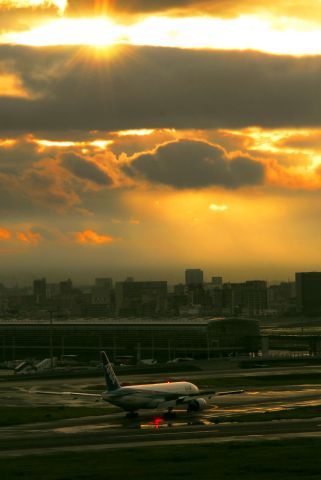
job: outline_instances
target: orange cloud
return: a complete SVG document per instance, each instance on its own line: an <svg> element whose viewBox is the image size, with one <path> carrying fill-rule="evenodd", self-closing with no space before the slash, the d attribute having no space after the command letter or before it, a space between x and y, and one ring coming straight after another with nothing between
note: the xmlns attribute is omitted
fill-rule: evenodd
<svg viewBox="0 0 321 480"><path fill-rule="evenodd" d="M54 6L61 11L65 9L67 4L67 0L2 0L1 2L0 0L0 5L1 7L10 8L26 8L39 7L39 6L43 7Z"/></svg>
<svg viewBox="0 0 321 480"><path fill-rule="evenodd" d="M2 240L6 241L4 240L9 240L11 238L11 234L9 230L2 228L0 228L0 241Z"/></svg>
<svg viewBox="0 0 321 480"><path fill-rule="evenodd" d="M85 244L94 244L99 245L111 243L115 241L115 240L112 236L106 235L101 235L97 233L92 230L89 229L82 232L76 232L75 236L78 243Z"/></svg>
<svg viewBox="0 0 321 480"><path fill-rule="evenodd" d="M40 234L32 232L30 229L28 232L24 232L20 231L17 232L17 236L18 240L24 243L32 245L38 245L42 238Z"/></svg>
<svg viewBox="0 0 321 480"><path fill-rule="evenodd" d="M15 145L16 145L17 141L13 139L0 139L0 148L9 148Z"/></svg>

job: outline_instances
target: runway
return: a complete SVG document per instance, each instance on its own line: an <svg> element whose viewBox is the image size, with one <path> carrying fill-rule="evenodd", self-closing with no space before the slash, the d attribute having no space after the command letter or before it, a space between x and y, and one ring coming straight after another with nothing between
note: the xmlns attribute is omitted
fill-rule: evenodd
<svg viewBox="0 0 321 480"><path fill-rule="evenodd" d="M100 418L86 422L73 421L55 422L55 425L47 424L19 427L2 428L0 435L0 457L6 457L32 455L39 455L68 452L77 452L95 450L129 448L160 445L212 443L232 441L246 441L305 437L321 437L321 418L308 420L231 424L193 424L197 420L187 421L180 420L169 423L157 424L152 421L138 427L137 425L107 424Z"/></svg>

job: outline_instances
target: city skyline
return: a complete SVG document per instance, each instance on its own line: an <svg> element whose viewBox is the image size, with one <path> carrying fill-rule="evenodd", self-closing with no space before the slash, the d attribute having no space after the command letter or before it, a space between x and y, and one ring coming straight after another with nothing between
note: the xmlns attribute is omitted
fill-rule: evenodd
<svg viewBox="0 0 321 480"><path fill-rule="evenodd" d="M106 274L119 279L131 275L139 279L167 278L171 283L178 283L184 268L201 268L206 272L236 281L259 278L271 281L286 281L296 271L321 271L320 237L321 139L321 99L319 90L321 65L321 3L312 0L292 2L282 0L275 5L269 2L189 0L160 1L88 0L0 0L0 282L27 282L40 276L56 279L72 276L78 284Z"/></svg>
<svg viewBox="0 0 321 480"><path fill-rule="evenodd" d="M80 281L78 275L72 275L72 272L57 273L56 275L46 275L41 272L37 275L16 278L13 276L0 278L0 284L8 288L13 288L16 286L20 288L31 287L34 282L40 280L44 280L49 284L56 284L60 282L69 281L78 286L89 286L96 283L109 281L113 285L118 282L149 282L166 281L169 287L177 285L191 285L195 284L204 285L214 285L219 288L222 284L227 284L240 283L250 281L264 281L267 285L271 285L285 283L295 283L295 279L298 272L292 272L287 278L279 279L269 279L262 276L253 277L244 275L240 278L224 276L217 272L207 271L200 268L186 268L181 271L177 271L174 277L158 274L147 276L140 274L136 276L129 272L122 274L119 272L115 275L105 271L96 275L92 271L90 275L86 276L84 281ZM305 270L299 273L314 273L318 270ZM186 272L196 272L196 274L190 274ZM200 280L201 275L202 281Z"/></svg>
<svg viewBox="0 0 321 480"><path fill-rule="evenodd" d="M264 316L286 315L296 313L295 302L297 287L301 293L298 298L298 305L306 305L306 294L313 297L312 308L319 311L320 303L319 299L321 273L296 273L296 282L287 282L271 285L263 280L247 280L243 282L224 282L222 277L211 277L210 283L205 280L201 269L186 269L185 274L185 282L174 285L168 284L167 280L139 280L129 277L119 282L109 277L99 277L90 285L77 285L69 278L55 283L43 277L34 280L31 286L8 288L0 283L0 313L3 318L31 318L53 316L68 318L124 317L133 316L154 317L201 316L229 316L233 315Z"/></svg>

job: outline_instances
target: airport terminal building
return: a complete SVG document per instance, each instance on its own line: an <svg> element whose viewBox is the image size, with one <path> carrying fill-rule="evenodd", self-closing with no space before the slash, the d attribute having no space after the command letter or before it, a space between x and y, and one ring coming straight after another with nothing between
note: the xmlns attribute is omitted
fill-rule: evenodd
<svg viewBox="0 0 321 480"><path fill-rule="evenodd" d="M45 320L16 319L0 321L0 357L2 361L19 359L29 357L43 357L50 356L50 352L57 357L64 355L76 355L84 359L97 359L97 352L104 349L114 361L123 356L131 356L135 361L146 358L154 358L159 361L167 361L179 357L206 358L225 355L246 354L259 351L260 345L260 334L258 322L252 319L232 318L180 318L163 319L132 318L110 319L99 319Z"/></svg>

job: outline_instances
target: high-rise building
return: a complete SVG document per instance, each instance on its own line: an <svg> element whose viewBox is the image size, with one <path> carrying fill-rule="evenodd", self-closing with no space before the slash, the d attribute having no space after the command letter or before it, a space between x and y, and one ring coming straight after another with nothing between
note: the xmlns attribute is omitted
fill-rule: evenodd
<svg viewBox="0 0 321 480"><path fill-rule="evenodd" d="M305 314L312 315L321 313L321 272L299 272L295 274L296 282L296 294L297 312Z"/></svg>
<svg viewBox="0 0 321 480"><path fill-rule="evenodd" d="M112 280L113 279L105 277L107 278L96 278L95 281L95 285L93 289L92 290L92 303L96 305L99 304L104 305L108 305L108 307L111 303L112 288L113 284Z"/></svg>
<svg viewBox="0 0 321 480"><path fill-rule="evenodd" d="M36 304L43 304L46 299L46 280L47 279L43 278L42 279L38 279L34 280L33 285L33 290L34 300Z"/></svg>
<svg viewBox="0 0 321 480"><path fill-rule="evenodd" d="M247 309L249 315L253 314L257 314L267 309L267 282L262 280L254 280L252 281L246 281L243 288L242 303L243 308L246 312Z"/></svg>
<svg viewBox="0 0 321 480"><path fill-rule="evenodd" d="M239 314L244 314L252 316L259 315L267 309L267 285L266 281L258 280L248 281L241 283L228 283L223 285L223 304L225 309L225 313L236 315Z"/></svg>
<svg viewBox="0 0 321 480"><path fill-rule="evenodd" d="M73 289L73 285L71 279L69 279L65 281L61 281L59 284L59 291L60 295L64 296L68 296L72 294Z"/></svg>
<svg viewBox="0 0 321 480"><path fill-rule="evenodd" d="M282 282L278 284L270 285L268 288L268 308L275 311L279 313L290 312L292 311L294 313L296 309L295 298L295 283L290 281L286 282Z"/></svg>
<svg viewBox="0 0 321 480"><path fill-rule="evenodd" d="M212 285L219 288L220 287L222 287L223 282L223 278L218 276L215 276L211 278L211 285Z"/></svg>
<svg viewBox="0 0 321 480"><path fill-rule="evenodd" d="M203 283L203 271L200 269L186 269L185 272L185 284L189 286L196 285L202 285Z"/></svg>
<svg viewBox="0 0 321 480"><path fill-rule="evenodd" d="M98 288L111 289L113 284L112 279L113 278L105 277L95 278L95 288Z"/></svg>
<svg viewBox="0 0 321 480"><path fill-rule="evenodd" d="M115 289L116 313L118 315L124 316L135 315L135 316L142 315L156 315L165 313L167 304L167 281L147 281L143 282L135 281L126 281L124 282L117 282Z"/></svg>

